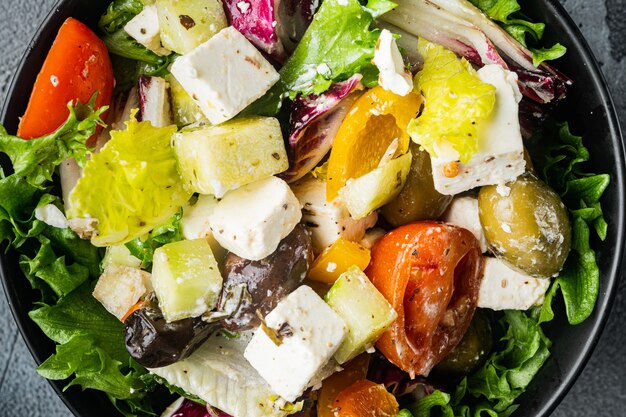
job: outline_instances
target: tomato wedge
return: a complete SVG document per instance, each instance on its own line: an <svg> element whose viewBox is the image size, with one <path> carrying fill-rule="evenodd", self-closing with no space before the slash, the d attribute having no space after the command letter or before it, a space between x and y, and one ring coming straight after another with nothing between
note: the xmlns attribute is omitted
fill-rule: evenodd
<svg viewBox="0 0 626 417"><path fill-rule="evenodd" d="M403 226L392 231L379 240L372 250L372 258L366 274L397 311L399 317L378 341L376 346L390 361L413 377L417 375L427 376L431 369L440 361L460 342L470 323L475 311L482 274L483 263L479 243L469 230L446 224L431 222L420 222Z"/></svg>
<svg viewBox="0 0 626 417"><path fill-rule="evenodd" d="M94 93L98 92L96 107L111 105L114 83L113 70L106 46L102 40L84 24L73 18L68 18L61 27L37 78L25 113L20 122L17 135L22 138L27 139L44 136L54 131L65 122L69 114L68 103L78 100L85 104L90 100Z"/></svg>

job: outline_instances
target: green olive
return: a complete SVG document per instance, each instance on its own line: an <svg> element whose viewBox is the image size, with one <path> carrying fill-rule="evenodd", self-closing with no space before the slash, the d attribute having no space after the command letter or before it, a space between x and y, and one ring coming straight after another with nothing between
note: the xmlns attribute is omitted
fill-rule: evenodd
<svg viewBox="0 0 626 417"><path fill-rule="evenodd" d="M392 226L397 227L414 221L430 219L436 219L441 216L451 201L453 196L443 195L436 191L433 183L431 163L428 153L419 149L419 145L412 143L410 149L413 155L411 167L404 187L397 197L382 208L381 212L384 217Z"/></svg>
<svg viewBox="0 0 626 417"><path fill-rule="evenodd" d="M468 329L460 342L435 368L437 372L454 376L467 375L481 366L491 351L493 343L492 331L490 322L484 312L478 309L475 313Z"/></svg>
<svg viewBox="0 0 626 417"><path fill-rule="evenodd" d="M570 250L571 238L571 228L567 210L558 195L547 185L531 174L527 173L505 187L487 186L481 188L478 199L480 220L490 249L496 256L506 261L514 267L532 276L539 277L550 277L555 275L561 270Z"/></svg>

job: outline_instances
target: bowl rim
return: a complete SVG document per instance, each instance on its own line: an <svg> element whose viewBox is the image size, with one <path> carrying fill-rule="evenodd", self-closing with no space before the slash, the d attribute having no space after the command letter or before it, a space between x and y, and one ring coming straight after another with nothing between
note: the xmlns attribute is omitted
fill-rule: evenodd
<svg viewBox="0 0 626 417"><path fill-rule="evenodd" d="M619 289L619 283L622 278L621 266L624 258L626 229L624 210L619 210L615 222L617 240L613 255L610 259L607 276L602 277L606 296L601 291L594 309L595 319L589 332L590 336L580 348L570 368L565 374L558 386L546 402L540 406L537 417L547 417L555 410L570 390L584 369L596 347L605 327ZM616 177L611 179L615 184L618 192L616 205L623 208L626 204L626 167L625 163L626 155L624 141L617 114L617 110L605 77L591 48L573 19L558 0L538 0L545 7L549 8L563 22L570 40L581 53L582 58L593 81L601 103L601 107L605 109L608 131L615 152L616 168ZM72 0L57 0L52 8L38 26L15 70L8 85L0 114L0 122L6 123L8 112L20 75L26 68L33 54L39 47L44 45L43 33L55 18ZM46 358L41 355L38 347L30 336L27 327L28 316L22 316L13 301L9 281L9 277L5 270L5 254L0 254L0 279L12 315L21 335L37 365L41 364ZM68 395L64 393L62 381L54 381L46 379L66 406L74 415L79 416L77 408Z"/></svg>

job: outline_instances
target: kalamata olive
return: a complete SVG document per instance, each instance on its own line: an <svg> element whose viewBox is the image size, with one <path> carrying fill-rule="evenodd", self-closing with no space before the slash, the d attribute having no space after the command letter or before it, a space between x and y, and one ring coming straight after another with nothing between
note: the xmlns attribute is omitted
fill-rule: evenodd
<svg viewBox="0 0 626 417"><path fill-rule="evenodd" d="M436 366L435 370L439 373L456 376L467 375L482 365L491 351L493 343L493 339L491 325L489 320L482 310L477 309L471 322L469 327L460 343Z"/></svg>
<svg viewBox="0 0 626 417"><path fill-rule="evenodd" d="M498 257L506 261L514 267L530 275L537 277L550 277L556 275L561 269L569 253L571 241L571 228L567 210L557 194L547 185L530 173L526 173L514 182L503 187L490 186L482 187L479 193L479 216L490 250Z"/></svg>
<svg viewBox="0 0 626 417"><path fill-rule="evenodd" d="M443 195L436 191L433 184L432 171L430 157L427 152L419 149L419 145L412 143L411 150L413 157L411 167L404 187L398 196L382 208L381 213L388 222L395 227L397 227L414 221L439 218L452 200L452 196Z"/></svg>
<svg viewBox="0 0 626 417"><path fill-rule="evenodd" d="M263 316L271 311L277 305L279 301L298 287L306 276L313 259L312 246L310 235L304 226L299 223L286 238L281 241L276 251L271 255L259 261L252 261L241 258L232 253L227 254L223 270L224 286L220 302L220 309L226 312L232 312L231 316L221 322L225 329L232 331L239 331L253 328L260 324L260 320L257 315L257 311Z"/></svg>
<svg viewBox="0 0 626 417"><path fill-rule="evenodd" d="M140 364L148 368L153 368L166 366L188 357L198 346L208 338L211 333L219 328L218 324L204 322L200 317L180 320L168 323L165 319L156 302L151 302L131 314L124 322L125 339L126 347L131 356Z"/></svg>

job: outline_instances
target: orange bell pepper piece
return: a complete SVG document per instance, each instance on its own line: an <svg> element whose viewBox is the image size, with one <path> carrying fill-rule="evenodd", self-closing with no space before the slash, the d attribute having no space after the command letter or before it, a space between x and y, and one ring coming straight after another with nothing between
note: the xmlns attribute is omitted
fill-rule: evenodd
<svg viewBox="0 0 626 417"><path fill-rule="evenodd" d="M358 266L360 270L365 270L370 261L370 251L359 244L354 242L340 238L321 253L314 261L309 271L308 278L312 280L329 284L333 284L339 277L344 272L352 265Z"/></svg>

